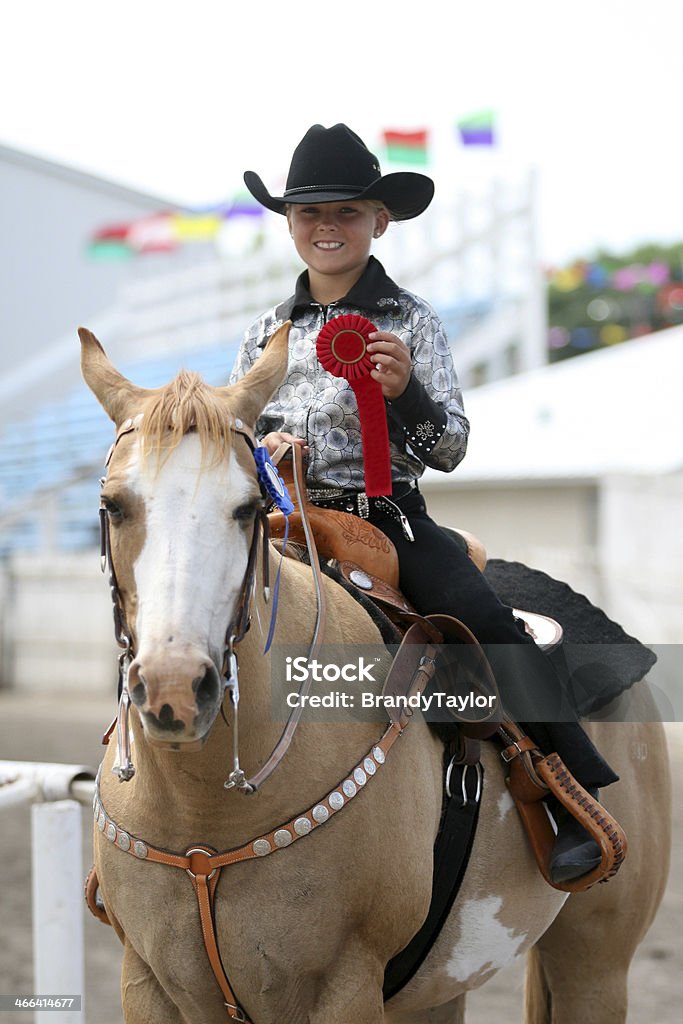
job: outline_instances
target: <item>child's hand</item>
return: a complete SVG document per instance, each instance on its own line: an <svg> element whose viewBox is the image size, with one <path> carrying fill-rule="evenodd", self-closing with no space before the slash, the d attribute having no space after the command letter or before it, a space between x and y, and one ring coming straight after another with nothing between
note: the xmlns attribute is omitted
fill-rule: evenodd
<svg viewBox="0 0 683 1024"><path fill-rule="evenodd" d="M372 342L366 347L376 368L369 375L380 383L384 397L391 401L399 397L405 390L409 382L412 370L411 356L407 347L399 337L389 332L377 331L368 335Z"/></svg>
<svg viewBox="0 0 683 1024"><path fill-rule="evenodd" d="M304 454L309 451L309 447L304 439L297 437L286 432L271 432L263 438L261 443L268 451L268 453L271 457L282 444L287 443L302 446Z"/></svg>

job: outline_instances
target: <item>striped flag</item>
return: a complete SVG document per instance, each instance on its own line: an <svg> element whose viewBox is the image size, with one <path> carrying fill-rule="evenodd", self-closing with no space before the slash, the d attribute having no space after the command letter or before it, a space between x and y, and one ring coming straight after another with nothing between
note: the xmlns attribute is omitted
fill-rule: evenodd
<svg viewBox="0 0 683 1024"><path fill-rule="evenodd" d="M422 129L413 131L393 130L383 130L382 138L386 153L387 161L394 163L404 163L425 166L428 162L428 129Z"/></svg>
<svg viewBox="0 0 683 1024"><path fill-rule="evenodd" d="M495 145L495 116L492 110L484 110L457 121L457 127L461 142L466 146L490 146Z"/></svg>

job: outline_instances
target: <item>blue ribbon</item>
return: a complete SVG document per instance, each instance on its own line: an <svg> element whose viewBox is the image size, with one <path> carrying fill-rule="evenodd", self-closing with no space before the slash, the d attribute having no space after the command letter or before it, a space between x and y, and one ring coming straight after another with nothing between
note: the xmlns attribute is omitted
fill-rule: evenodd
<svg viewBox="0 0 683 1024"><path fill-rule="evenodd" d="M295 509L284 483L271 459L267 449L260 445L253 450L253 454L257 469L258 478L260 483L274 503L286 517Z"/></svg>
<svg viewBox="0 0 683 1024"><path fill-rule="evenodd" d="M268 635L264 650L264 654L268 652L272 643L275 629L278 604L281 566L288 539L289 525L289 516L295 508L286 487L270 457L268 451L265 447L261 446L254 449L253 453L259 481L261 485L276 506L285 515L285 530L281 555L273 591L273 602Z"/></svg>

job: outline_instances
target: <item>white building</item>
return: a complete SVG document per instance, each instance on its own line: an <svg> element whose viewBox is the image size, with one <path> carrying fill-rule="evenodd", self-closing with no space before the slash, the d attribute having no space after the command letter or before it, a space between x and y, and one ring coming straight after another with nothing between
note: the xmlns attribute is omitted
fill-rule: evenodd
<svg viewBox="0 0 683 1024"><path fill-rule="evenodd" d="M683 327L678 327L478 388L465 395L465 408L472 425L468 455L451 475L427 471L422 486L432 515L441 523L469 529L482 539L490 556L522 561L564 580L589 597L629 631L649 643L683 643L683 400Z"/></svg>
<svg viewBox="0 0 683 1024"><path fill-rule="evenodd" d="M75 328L88 319L101 321L115 303L121 285L130 273L126 264L95 261L88 257L87 244L95 231L106 224L125 222L165 209L169 205L163 199L131 190L78 170L0 145L0 260L2 300L0 304L0 359L3 373L0 382L0 425L31 412L30 389L37 382L44 398L56 396L73 383L76 359Z"/></svg>

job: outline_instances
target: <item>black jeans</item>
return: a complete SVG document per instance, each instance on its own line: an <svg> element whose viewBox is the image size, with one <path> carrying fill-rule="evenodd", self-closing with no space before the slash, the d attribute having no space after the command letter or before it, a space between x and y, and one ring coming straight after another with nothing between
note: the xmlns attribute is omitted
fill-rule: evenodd
<svg viewBox="0 0 683 1024"><path fill-rule="evenodd" d="M455 539L428 516L423 496L415 489L405 496L392 498L408 518L414 537L413 543L405 537L400 522L373 509L369 519L393 541L398 553L401 591L421 614L446 613L458 618L470 628L484 648L496 678L504 705L511 716L521 723L544 753L557 752L572 773L584 787L604 787L618 779L583 730L567 697L565 688L553 665L519 624L509 607L501 602L487 581Z"/></svg>

